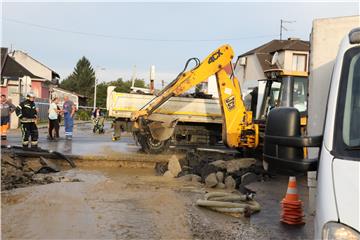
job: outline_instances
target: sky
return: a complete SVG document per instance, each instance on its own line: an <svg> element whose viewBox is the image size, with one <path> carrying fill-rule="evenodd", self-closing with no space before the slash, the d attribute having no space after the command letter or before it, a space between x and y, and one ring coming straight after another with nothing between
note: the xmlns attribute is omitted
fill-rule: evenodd
<svg viewBox="0 0 360 240"><path fill-rule="evenodd" d="M232 45L237 56L273 39L279 39L280 19L292 21L284 26L289 30L283 32L283 38L296 37L308 41L313 19L320 18L346 16L359 14L359 2L320 2L316 3L308 2L230 2L226 3L212 2L200 2L196 3L188 2L177 3L155 2L138 3L112 2L107 3L87 2L40 2L36 3L22 2L2 2L1 33L1 46L24 51L60 74L61 79L66 78L72 71L78 60L83 56L89 59L96 72L99 81L111 81L121 77L128 80L135 71L137 77L149 81L150 66L155 64L156 72L156 87L163 80L168 83L182 70L187 59L194 57L202 59L218 47L227 43Z"/></svg>

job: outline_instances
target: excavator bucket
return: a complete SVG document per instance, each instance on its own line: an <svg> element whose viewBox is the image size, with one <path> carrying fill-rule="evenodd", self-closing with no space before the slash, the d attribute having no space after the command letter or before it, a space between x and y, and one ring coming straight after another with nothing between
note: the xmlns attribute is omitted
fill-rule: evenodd
<svg viewBox="0 0 360 240"><path fill-rule="evenodd" d="M148 124L148 126L151 134L153 138L159 141L163 141L167 140L173 135L178 119L168 116L156 116L156 114L154 114L149 116L148 120L152 121Z"/></svg>

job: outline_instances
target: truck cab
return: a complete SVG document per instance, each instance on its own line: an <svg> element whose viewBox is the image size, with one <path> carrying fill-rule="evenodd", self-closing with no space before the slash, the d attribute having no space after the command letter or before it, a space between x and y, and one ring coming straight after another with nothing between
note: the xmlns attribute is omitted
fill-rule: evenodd
<svg viewBox="0 0 360 240"><path fill-rule="evenodd" d="M289 107L276 108L269 113L265 132L263 156L270 168L280 171L292 171L297 173L311 171L317 171L317 192L315 226L315 239L360 239L360 115L360 28L355 28L346 35L340 45L333 70L327 104L323 134L322 136L302 136L300 129L300 114L298 109ZM304 157L302 147L319 147L319 158L309 159ZM281 120L281 126L278 125Z"/></svg>

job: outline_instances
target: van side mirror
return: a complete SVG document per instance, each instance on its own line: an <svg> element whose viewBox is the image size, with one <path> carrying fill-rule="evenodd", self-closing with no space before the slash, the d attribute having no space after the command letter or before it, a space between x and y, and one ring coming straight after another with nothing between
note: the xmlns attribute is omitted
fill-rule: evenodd
<svg viewBox="0 0 360 240"><path fill-rule="evenodd" d="M265 130L263 154L264 161L268 164L271 171L277 171L282 172L291 171L302 172L313 171L317 169L317 163L318 159L304 159L304 147L320 147L322 143L322 136L308 137L301 137L300 112L295 108L285 107L281 107L271 110L268 116Z"/></svg>

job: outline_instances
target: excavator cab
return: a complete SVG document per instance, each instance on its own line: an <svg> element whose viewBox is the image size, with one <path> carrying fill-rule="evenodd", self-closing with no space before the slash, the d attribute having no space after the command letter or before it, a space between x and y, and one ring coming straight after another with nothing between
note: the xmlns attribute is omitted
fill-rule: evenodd
<svg viewBox="0 0 360 240"><path fill-rule="evenodd" d="M259 115L255 121L259 125L260 137L260 144L262 144L263 135L264 133L266 120L269 113L273 108L280 107L294 107L300 112L302 132L305 132L305 127L307 123L307 105L308 83L308 72L288 71L281 69L272 69L264 72L267 78L264 93L263 99L261 103Z"/></svg>
<svg viewBox="0 0 360 240"><path fill-rule="evenodd" d="M307 113L307 100L308 80L308 76L307 72L285 71L281 69L275 69L264 71L267 77L263 100L261 105L260 112L258 119L265 120L270 110L276 107L295 107L300 113L302 118L306 117ZM307 123L302 119L302 125Z"/></svg>

